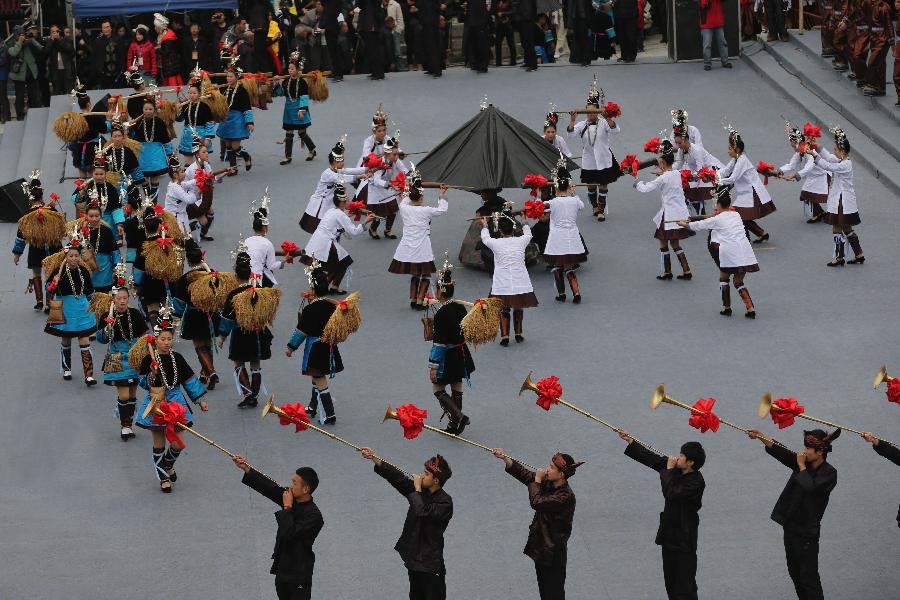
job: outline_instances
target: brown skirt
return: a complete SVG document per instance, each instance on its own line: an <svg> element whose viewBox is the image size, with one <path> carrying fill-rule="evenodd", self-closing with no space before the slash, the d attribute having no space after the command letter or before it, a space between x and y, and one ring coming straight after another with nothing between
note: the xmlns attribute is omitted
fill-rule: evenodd
<svg viewBox="0 0 900 600"><path fill-rule="evenodd" d="M823 217L824 222L831 225L848 226L857 225L861 223L861 220L858 212L845 214L843 211L842 199L839 199L838 206L838 213L836 214L830 212L826 212Z"/></svg>
<svg viewBox="0 0 900 600"><path fill-rule="evenodd" d="M578 265L587 261L587 253L582 253L580 254L550 255L544 254L543 257L544 262L553 266L563 266Z"/></svg>
<svg viewBox="0 0 900 600"><path fill-rule="evenodd" d="M369 183L363 189L358 191L355 196L354 201L367 202L369 187Z"/></svg>
<svg viewBox="0 0 900 600"><path fill-rule="evenodd" d="M735 267L720 267L720 271L733 275L738 274L742 274L754 272L758 272L760 269L757 263L752 265L750 265Z"/></svg>
<svg viewBox="0 0 900 600"><path fill-rule="evenodd" d="M686 200L691 201L695 201L711 200L714 188L710 187L701 187L689 188L691 187L683 189Z"/></svg>
<svg viewBox="0 0 900 600"><path fill-rule="evenodd" d="M311 234L314 233L320 222L320 219L309 214L304 212L299 223L302 230L307 232Z"/></svg>
<svg viewBox="0 0 900 600"><path fill-rule="evenodd" d="M436 267L433 261L416 263L399 261L393 258L388 270L391 273L405 275L419 276L432 274L436 272Z"/></svg>
<svg viewBox="0 0 900 600"><path fill-rule="evenodd" d="M367 209L379 217L386 217L396 213L400 210L398 204L396 197L388 202L376 204L368 204Z"/></svg>
<svg viewBox="0 0 900 600"><path fill-rule="evenodd" d="M810 202L819 204L827 202L828 197L828 193L815 193L807 191L801 191L800 196L800 200L806 202Z"/></svg>
<svg viewBox="0 0 900 600"><path fill-rule="evenodd" d="M658 240L679 240L689 238L697 233L688 228L680 227L673 229L665 229L665 215L662 216L659 226L655 232L653 237Z"/></svg>
<svg viewBox="0 0 900 600"><path fill-rule="evenodd" d="M743 221L754 221L762 218L775 211L776 209L773 200L765 204L762 204L754 188L753 193L754 205L751 207L734 207L735 211L737 211Z"/></svg>
<svg viewBox="0 0 900 600"><path fill-rule="evenodd" d="M527 293L523 293L510 295L495 295L492 293L488 296L501 299L504 309L513 309L530 308L538 306L538 300L536 296L532 291Z"/></svg>

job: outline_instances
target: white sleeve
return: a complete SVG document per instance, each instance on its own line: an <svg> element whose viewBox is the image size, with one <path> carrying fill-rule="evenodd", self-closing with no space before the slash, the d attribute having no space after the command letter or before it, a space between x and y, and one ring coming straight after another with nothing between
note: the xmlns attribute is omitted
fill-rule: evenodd
<svg viewBox="0 0 900 600"><path fill-rule="evenodd" d="M281 268L283 265L282 261L277 260L273 244L267 240L266 249L263 267L273 271Z"/></svg>
<svg viewBox="0 0 900 600"><path fill-rule="evenodd" d="M817 156L815 160L815 164L827 171L835 173L848 173L852 172L852 166L850 162L846 160L838 162L832 162L828 160L823 160L821 156Z"/></svg>
<svg viewBox="0 0 900 600"><path fill-rule="evenodd" d="M716 215L708 218L696 221L691 221L689 224L689 228L694 231L701 230L709 230L716 229L719 221L721 220L720 215Z"/></svg>
<svg viewBox="0 0 900 600"><path fill-rule="evenodd" d="M657 190L662 184L662 176L656 178L652 181L645 182L643 181L636 181L634 187L638 191L644 193L648 193Z"/></svg>
<svg viewBox="0 0 900 600"><path fill-rule="evenodd" d="M610 127L606 121L604 119L603 123L608 132L617 134L621 133L621 128L618 122L614 120L615 126L616 127Z"/></svg>
<svg viewBox="0 0 900 600"><path fill-rule="evenodd" d="M362 223L356 224L353 222L347 214L341 211L340 215L338 217L338 222L347 233L353 236L359 235L364 229Z"/></svg>
<svg viewBox="0 0 900 600"><path fill-rule="evenodd" d="M678 149L676 153L676 157L673 166L673 170L677 171L682 170L684 162L684 153L682 149Z"/></svg>
<svg viewBox="0 0 900 600"><path fill-rule="evenodd" d="M488 227L484 226L480 233L480 237L483 244L492 250L495 250L495 240L489 235Z"/></svg>
<svg viewBox="0 0 900 600"><path fill-rule="evenodd" d="M523 239L523 246L527 246L530 241L531 241L532 237L532 233L529 225L525 224L523 227L523 235L521 236Z"/></svg>
<svg viewBox="0 0 900 600"><path fill-rule="evenodd" d="M560 151L568 158L571 158L572 154L570 150L564 137L558 136L554 139L559 140Z"/></svg>
<svg viewBox="0 0 900 600"><path fill-rule="evenodd" d="M835 163L840 162L840 159L838 158L824 147L820 148L816 148L816 153L826 160Z"/></svg>
<svg viewBox="0 0 900 600"><path fill-rule="evenodd" d="M449 206L448 201L444 198L439 198L437 207L430 207L429 212L432 217L441 215L447 212Z"/></svg>
<svg viewBox="0 0 900 600"><path fill-rule="evenodd" d="M804 161L803 165L799 170L795 170L797 177L802 179L802 178L807 176L813 170L816 165L815 161L812 156L807 156ZM799 164L799 154L797 155L798 159Z"/></svg>
<svg viewBox="0 0 900 600"><path fill-rule="evenodd" d="M356 176L364 174L368 171L366 167L352 167L346 168L347 167L337 170L337 173L344 175L349 175ZM334 172L329 169L328 171Z"/></svg>
<svg viewBox="0 0 900 600"><path fill-rule="evenodd" d="M582 136L582 132L587 125L587 121L579 121L573 126L573 131L569 132L567 130L567 134L570 139L580 139Z"/></svg>

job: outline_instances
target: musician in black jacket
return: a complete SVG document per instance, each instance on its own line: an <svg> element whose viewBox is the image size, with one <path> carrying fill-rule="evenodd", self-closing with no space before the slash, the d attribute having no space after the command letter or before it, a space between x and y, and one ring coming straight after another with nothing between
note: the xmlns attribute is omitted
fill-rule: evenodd
<svg viewBox="0 0 900 600"><path fill-rule="evenodd" d="M392 466L385 463L369 448L361 448L360 452L365 459L372 460L375 472L386 480L402 495L408 499L409 506L401 535L394 547L403 560L408 572L410 587L409 600L442 600L446 599L445 568L443 557L444 533L453 515L453 499L442 489L453 473L446 460L440 455L430 458L424 465L426 470L420 475L414 475L412 479Z"/></svg>
<svg viewBox="0 0 900 600"><path fill-rule="evenodd" d="M274 513L277 523L276 540L272 556L273 562L270 572L275 575L275 587L279 600L310 600L311 589L315 560L313 545L324 524L322 516L312 496L319 483L316 471L309 467L298 468L292 476L290 487L284 488L251 467L243 456L233 456L234 464L244 472L242 483L279 505L281 509Z"/></svg>
<svg viewBox="0 0 900 600"><path fill-rule="evenodd" d="M784 543L788 571L800 600L822 600L824 596L818 569L818 560L821 520L827 507L830 495L837 482L837 470L825 460L832 448L830 443L841 434L840 428L829 434L820 429L804 431L804 450L796 454L762 435L758 430L751 429L747 432L750 439L760 439L765 444L767 453L790 469L792 474L773 508L771 518L784 528Z"/></svg>
<svg viewBox="0 0 900 600"><path fill-rule="evenodd" d="M655 541L662 549L662 554L665 586L669 600L697 600L696 574L697 566L697 545L699 518L698 513L701 508L705 482L700 470L705 462L705 451L699 442L688 442L682 445L680 455L664 457L638 443L625 430L619 430L619 436L628 443L624 454L659 473L665 503Z"/></svg>
<svg viewBox="0 0 900 600"><path fill-rule="evenodd" d="M862 432L861 436L872 445L876 453L897 465L900 466L900 448L878 438L873 434L869 432ZM900 509L898 509L897 520L899 528L900 526Z"/></svg>

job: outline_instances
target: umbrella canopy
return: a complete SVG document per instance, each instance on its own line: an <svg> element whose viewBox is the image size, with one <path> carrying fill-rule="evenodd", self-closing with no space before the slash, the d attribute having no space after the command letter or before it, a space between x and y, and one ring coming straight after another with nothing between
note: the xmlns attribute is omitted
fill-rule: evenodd
<svg viewBox="0 0 900 600"><path fill-rule="evenodd" d="M554 168L559 158L559 152L538 134L507 114L489 105L433 149L417 166L424 180L471 187L475 190L498 188L522 188L525 176L533 173L549 176L550 170ZM571 159L566 160L569 171L579 168Z"/></svg>
<svg viewBox="0 0 900 600"><path fill-rule="evenodd" d="M238 7L238 0L168 0L164 2L149 0L121 0L112 3L107 0L72 0L72 12L75 17L91 17L113 15L146 13L170 11L179 11L189 9L234 9Z"/></svg>

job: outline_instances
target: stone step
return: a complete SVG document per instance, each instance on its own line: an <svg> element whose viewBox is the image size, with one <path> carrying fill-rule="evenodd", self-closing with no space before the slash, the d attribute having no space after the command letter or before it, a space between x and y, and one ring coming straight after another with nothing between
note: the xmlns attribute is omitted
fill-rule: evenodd
<svg viewBox="0 0 900 600"><path fill-rule="evenodd" d="M15 179L17 170L20 148L25 131L25 122L21 121L8 121L5 125L4 133L0 139L0 185L4 185Z"/></svg>

